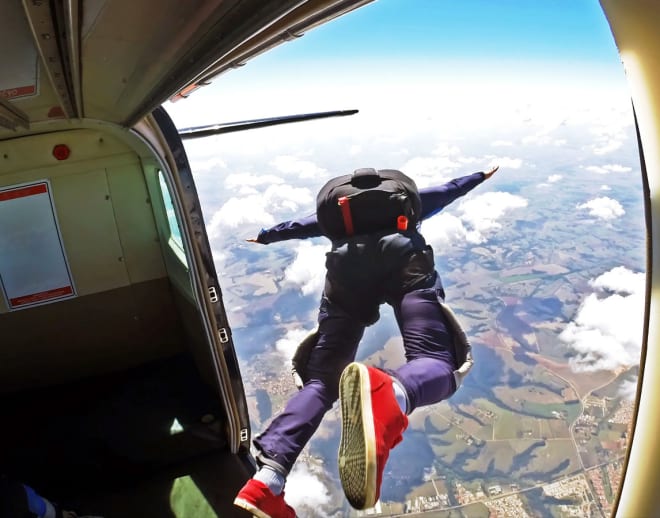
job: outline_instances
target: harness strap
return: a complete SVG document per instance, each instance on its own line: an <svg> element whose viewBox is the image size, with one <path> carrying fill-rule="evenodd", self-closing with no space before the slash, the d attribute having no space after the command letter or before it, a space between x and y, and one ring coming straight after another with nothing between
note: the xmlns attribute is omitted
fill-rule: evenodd
<svg viewBox="0 0 660 518"><path fill-rule="evenodd" d="M343 196L338 199L338 204L340 208L346 233L347 236L351 236L354 234L354 230L352 217L349 203L349 199L347 196Z"/></svg>

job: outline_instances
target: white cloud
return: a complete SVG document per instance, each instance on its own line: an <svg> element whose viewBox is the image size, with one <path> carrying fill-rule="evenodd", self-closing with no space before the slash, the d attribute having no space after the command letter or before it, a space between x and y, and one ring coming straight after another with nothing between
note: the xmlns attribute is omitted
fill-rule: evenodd
<svg viewBox="0 0 660 518"><path fill-rule="evenodd" d="M194 174L198 174L205 171L211 171L219 169L226 169L226 162L214 156L206 158L195 155L191 155L189 158L191 169Z"/></svg>
<svg viewBox="0 0 660 518"><path fill-rule="evenodd" d="M457 242L465 241L467 237L467 230L460 219L452 214L448 213L441 213L421 222L421 230L427 242L436 250L441 250L447 246Z"/></svg>
<svg viewBox="0 0 660 518"><path fill-rule="evenodd" d="M476 161L476 159L461 156L461 150L458 146L444 142L437 143L431 152L431 156L417 156L404 163L401 167L401 171L413 178L420 189L432 185L438 185L450 180L454 177L456 170L463 167L464 164Z"/></svg>
<svg viewBox="0 0 660 518"><path fill-rule="evenodd" d="M217 236L221 227L236 228L242 225L255 225L272 226L276 221L273 214L293 214L303 207L312 210L314 199L309 189L292 187L287 185L278 183L267 187L263 193L256 192L248 193L241 197L232 197L226 202L214 213L208 226L210 236Z"/></svg>
<svg viewBox="0 0 660 518"><path fill-rule="evenodd" d="M272 185L267 188L263 195L263 203L277 213L281 211L287 211L294 213L301 207L311 208L315 202L315 196L308 188L300 187L293 187L289 185L281 184L283 185Z"/></svg>
<svg viewBox="0 0 660 518"><path fill-rule="evenodd" d="M624 166L617 164L608 164L601 166L588 166L585 168L587 171L599 174L620 173L626 173L632 171L632 168Z"/></svg>
<svg viewBox="0 0 660 518"><path fill-rule="evenodd" d="M460 157L458 161L462 164L471 164L478 163L482 164L485 162L483 158L471 157Z"/></svg>
<svg viewBox="0 0 660 518"><path fill-rule="evenodd" d="M640 360L643 319L645 274L635 273L623 267L617 267L589 282L598 291L588 295L581 305L574 320L560 333L559 338L575 350L576 356L568 361L571 366L576 372L587 372L601 370L613 370L638 364Z"/></svg>
<svg viewBox="0 0 660 518"><path fill-rule="evenodd" d="M547 181L539 184L538 183L538 187L546 188L550 187L550 184L555 183L559 181L563 178L563 176L559 174L555 174L548 176Z"/></svg>
<svg viewBox="0 0 660 518"><path fill-rule="evenodd" d="M213 247L212 250L212 255L214 262L215 267L217 271L221 271L223 268L225 263L229 257L229 253L225 250L221 248L220 249Z"/></svg>
<svg viewBox="0 0 660 518"><path fill-rule="evenodd" d="M538 103L534 107L530 107L526 114L525 122L529 123L531 127L530 129L534 129L533 133L522 138L521 142L526 145L533 144L531 145L546 146L552 145L559 146L565 144L565 139L557 139L554 135L566 122L567 113L564 108L544 103Z"/></svg>
<svg viewBox="0 0 660 518"><path fill-rule="evenodd" d="M349 152L348 152L350 156L356 156L362 153L363 147L361 144L354 144L349 148Z"/></svg>
<svg viewBox="0 0 660 518"><path fill-rule="evenodd" d="M505 216L512 209L527 207L528 203L525 198L505 192L488 192L483 194L462 202L458 209L462 213L461 220L467 223L470 228L467 237L469 242L478 243L483 242L486 238L488 233L498 230L501 226L498 220Z"/></svg>
<svg viewBox="0 0 660 518"><path fill-rule="evenodd" d="M284 280L285 284L293 284L300 287L301 292L305 295L317 293L320 295L324 285L325 273L325 255L328 250L328 246L324 245L315 245L308 241L301 241L296 248L296 257L292 263L288 266L284 273Z"/></svg>
<svg viewBox="0 0 660 518"><path fill-rule="evenodd" d="M491 143L491 146L496 147L511 147L513 146L513 142L506 140L498 140Z"/></svg>
<svg viewBox="0 0 660 518"><path fill-rule="evenodd" d="M313 331L311 330L306 330L302 328L295 328L293 329L288 329L284 337L278 339L275 345L276 350L282 354L288 362L293 358L293 356L298 346L303 340L306 337Z"/></svg>
<svg viewBox="0 0 660 518"><path fill-rule="evenodd" d="M604 184L600 187L600 190L605 191L610 191L611 189L608 185Z"/></svg>
<svg viewBox="0 0 660 518"><path fill-rule="evenodd" d="M441 184L452 179L452 172L455 172L461 165L458 159L447 156L439 156L435 157L416 157L404 163L401 169L405 174L413 178L420 189L428 186Z"/></svg>
<svg viewBox="0 0 660 518"><path fill-rule="evenodd" d="M492 155L488 155L486 158L489 160L488 165L490 167L498 165L503 169L505 168L512 169L519 169L522 165L522 160L518 158L511 158L506 156L500 157Z"/></svg>
<svg viewBox="0 0 660 518"><path fill-rule="evenodd" d="M600 112L601 119L596 126L591 129L591 133L596 135L596 141L592 148L595 155L604 155L620 149L628 138L629 133L625 130L632 122L633 118L629 115L625 117L623 113L613 112Z"/></svg>
<svg viewBox="0 0 660 518"><path fill-rule="evenodd" d="M432 152L432 156L417 156L410 159L401 166L401 171L413 178L419 188L423 188L444 183L456 177L459 170L464 174L470 174L465 172L465 165L478 164L474 171L483 170L499 164L500 168L519 169L522 165L522 159L499 156L491 154L479 157L473 156L462 156L460 147L443 142L437 145Z"/></svg>
<svg viewBox="0 0 660 518"><path fill-rule="evenodd" d="M635 273L622 266L619 266L612 269L589 282L590 285L598 290L617 292L626 294L643 293L645 288L645 275L642 273Z"/></svg>
<svg viewBox="0 0 660 518"><path fill-rule="evenodd" d="M582 204L578 204L576 208L581 210L584 209L588 210L590 215L601 219L608 220L614 219L625 214L625 211L618 201L607 197L599 197Z"/></svg>
<svg viewBox="0 0 660 518"><path fill-rule="evenodd" d="M246 224L254 224L268 226L275 224L275 219L264 207L260 202L260 195L251 195L241 198L231 198L217 211L213 215L207 227L208 232L211 237L217 237L220 233L221 227L236 228L241 225Z"/></svg>
<svg viewBox="0 0 660 518"><path fill-rule="evenodd" d="M633 380L625 380L622 384L619 391L619 395L625 399L629 401L634 401L636 397L637 391L638 380L631 381Z"/></svg>
<svg viewBox="0 0 660 518"><path fill-rule="evenodd" d="M619 139L615 138L606 139L606 140L598 145L594 146L593 151L594 155L602 155L610 153L619 149L623 146L623 142Z"/></svg>
<svg viewBox="0 0 660 518"><path fill-rule="evenodd" d="M314 178L323 177L327 174L326 170L318 166L312 162L295 156L278 156L270 162L270 163L280 171L289 174L293 174L301 178Z"/></svg>
<svg viewBox="0 0 660 518"><path fill-rule="evenodd" d="M248 186L252 187L264 185L279 184L284 182L283 178L273 175L260 175L249 173L234 173L228 175L225 179L225 187L229 189L235 189L244 186Z"/></svg>
<svg viewBox="0 0 660 518"><path fill-rule="evenodd" d="M527 200L519 196L504 192L488 192L462 202L457 209L459 216L444 212L422 222L422 232L428 242L437 249L461 241L465 241L475 244L481 243L488 239L489 235L501 227L499 221L511 210L528 206Z"/></svg>
<svg viewBox="0 0 660 518"><path fill-rule="evenodd" d="M550 137L546 135L530 135L522 138L521 141L524 145L530 144L547 145L550 141Z"/></svg>
<svg viewBox="0 0 660 518"><path fill-rule="evenodd" d="M433 150L431 154L438 156L458 156L461 152L460 148L456 145L445 142L440 142L442 143L437 144Z"/></svg>
<svg viewBox="0 0 660 518"><path fill-rule="evenodd" d="M225 179L225 187L237 197L245 197L258 194L261 187L271 185L281 184L285 181L277 176L268 174L264 175L260 175L249 173L234 173L229 175Z"/></svg>
<svg viewBox="0 0 660 518"><path fill-rule="evenodd" d="M559 147L563 146L567 144L567 139L559 139L553 138L547 134L537 134L533 135L526 136L521 139L521 142L526 145L532 144L540 146L551 146Z"/></svg>
<svg viewBox="0 0 660 518"><path fill-rule="evenodd" d="M331 499L329 491L319 477L315 474L306 466L302 462L298 462L293 469L287 478L286 491L286 501L290 505L300 514L305 507L308 512L300 515L309 516L323 516L320 509L331 504Z"/></svg>
<svg viewBox="0 0 660 518"><path fill-rule="evenodd" d="M612 172L619 172L624 173L631 172L632 168L627 166L623 166L619 164L609 164L604 166L605 169Z"/></svg>

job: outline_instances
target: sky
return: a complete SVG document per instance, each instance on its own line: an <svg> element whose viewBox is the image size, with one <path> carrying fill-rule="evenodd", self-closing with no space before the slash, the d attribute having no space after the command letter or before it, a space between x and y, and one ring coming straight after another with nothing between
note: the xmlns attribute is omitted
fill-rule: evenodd
<svg viewBox="0 0 660 518"><path fill-rule="evenodd" d="M220 278L258 230L283 220L313 212L316 191L328 178L360 167L397 168L412 176L421 188L497 164L502 169L485 186L423 224L422 233L437 252L466 244L487 247L500 230L544 210L576 229L576 236L598 235L599 229L639 237L631 246L630 256L615 257L590 273L574 314L557 338L575 351L570 365L579 372L635 366L640 357L644 282L641 231L630 232L631 221L641 219L641 199L631 195L629 185L639 185L639 165L625 76L609 27L597 0L379 0L251 60L246 65L221 76L185 100L165 106L179 128L264 117L342 109L359 109L358 115L263 129L186 142ZM257 252L291 256L282 272L275 272L281 290L295 290L312 301L306 314L296 315L296 322L273 322L273 347L288 361L296 345L315 324L316 300L323 287L325 240L308 240L270 246ZM566 190L582 193L575 204L557 211L539 206L539 200L549 206ZM289 483L319 483L302 465ZM326 492L318 489L319 506L328 500ZM627 384L629 395L634 394L635 384Z"/></svg>
<svg viewBox="0 0 660 518"><path fill-rule="evenodd" d="M282 114L289 110L318 111L327 109L370 108L375 105L384 110L390 108L415 109L428 102L428 96L455 98L476 91L488 101L529 93L529 85L534 85L536 95L562 96L568 84L577 103L586 90L590 96L622 86L621 68L608 24L596 0L555 0L542 2L531 0L377 0L372 3L253 59L240 69L232 71L196 93L187 102L174 105L172 111L180 127Z"/></svg>

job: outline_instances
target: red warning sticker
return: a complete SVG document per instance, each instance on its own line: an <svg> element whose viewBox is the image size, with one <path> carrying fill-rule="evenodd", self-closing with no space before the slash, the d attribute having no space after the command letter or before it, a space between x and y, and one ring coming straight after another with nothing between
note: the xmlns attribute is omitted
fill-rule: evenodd
<svg viewBox="0 0 660 518"><path fill-rule="evenodd" d="M0 90L0 98L11 99L35 95L36 91L36 85L26 85L12 88L8 88Z"/></svg>

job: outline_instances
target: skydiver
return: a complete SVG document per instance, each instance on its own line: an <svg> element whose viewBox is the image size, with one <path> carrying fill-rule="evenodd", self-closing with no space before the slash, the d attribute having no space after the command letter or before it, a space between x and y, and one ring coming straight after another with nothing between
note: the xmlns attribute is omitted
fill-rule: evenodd
<svg viewBox="0 0 660 518"><path fill-rule="evenodd" d="M408 416L415 408L434 404L453 395L472 365L470 344L451 311L444 303L445 293L434 264L433 253L416 226L411 229L385 231L332 240L332 249L326 256L325 286L320 305L317 329L302 342L293 360L294 375L300 390L289 399L284 409L254 441L259 469L238 493L234 503L261 518L295 518L295 512L284 500L284 484L297 458L318 427L325 413L340 399L342 430L338 458L341 483L349 502L357 509L373 507L379 498L383 470L391 449L399 443L408 423ZM385 301L392 306L403 340L406 363L391 372L354 362L358 345L365 328L379 320L379 306ZM418 190L421 201L421 220L431 217L493 175L499 167L461 177L439 186ZM316 214L295 220L286 221L260 232L251 242L267 244L290 239L303 239L323 235Z"/></svg>

